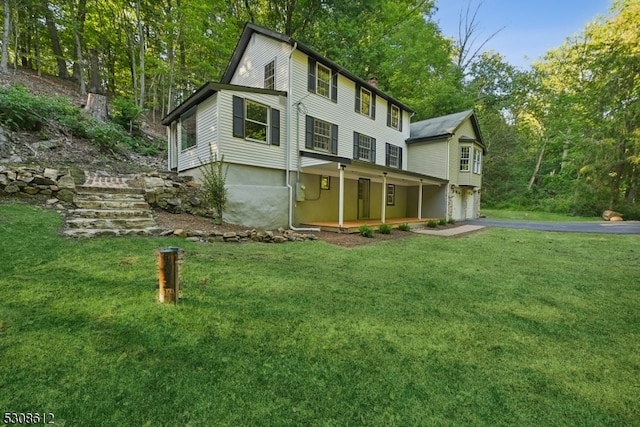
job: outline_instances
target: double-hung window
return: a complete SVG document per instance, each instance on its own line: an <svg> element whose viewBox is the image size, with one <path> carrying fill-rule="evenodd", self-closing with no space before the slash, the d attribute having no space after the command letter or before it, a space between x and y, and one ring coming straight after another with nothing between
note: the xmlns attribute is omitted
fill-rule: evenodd
<svg viewBox="0 0 640 427"><path fill-rule="evenodd" d="M337 72L309 57L308 60L308 91L320 95L329 99L334 102L337 102L337 94L338 76Z"/></svg>
<svg viewBox="0 0 640 427"><path fill-rule="evenodd" d="M264 88L274 90L275 88L275 60L274 60L265 65L264 72Z"/></svg>
<svg viewBox="0 0 640 427"><path fill-rule="evenodd" d="M470 151L471 147L467 146L461 146L460 149L460 166L459 170L463 172L468 172L470 169Z"/></svg>
<svg viewBox="0 0 640 427"><path fill-rule="evenodd" d="M338 126L334 124L306 115L305 148L317 151L337 154L338 134Z"/></svg>
<svg viewBox="0 0 640 427"><path fill-rule="evenodd" d="M386 146L386 166L399 169L402 168L402 148L398 146L387 143Z"/></svg>
<svg viewBox="0 0 640 427"><path fill-rule="evenodd" d="M387 111L387 126L397 130L402 131L402 117L401 110L398 106L394 104L389 101Z"/></svg>
<svg viewBox="0 0 640 427"><path fill-rule="evenodd" d="M249 100L246 100L245 105L246 109L245 124L245 138L250 140L267 143L268 127L269 127L268 118L269 108L265 105Z"/></svg>
<svg viewBox="0 0 640 427"><path fill-rule="evenodd" d="M482 151L474 147L473 173L480 174L482 170Z"/></svg>
<svg viewBox="0 0 640 427"><path fill-rule="evenodd" d="M182 151L186 150L193 147L197 145L197 124L196 117L197 107L193 107L182 116L180 120L181 148Z"/></svg>
<svg viewBox="0 0 640 427"><path fill-rule="evenodd" d="M375 120L376 112L376 97L375 93L370 90L363 87L359 84L356 84L355 101L355 112L359 113L368 117Z"/></svg>
<svg viewBox="0 0 640 427"><path fill-rule="evenodd" d="M280 111L276 109L252 100L243 98L237 96L233 96L233 136L251 141L265 143L273 145L280 145Z"/></svg>
<svg viewBox="0 0 640 427"><path fill-rule="evenodd" d="M375 163L376 159L376 142L375 138L356 132L354 132L354 150L353 155L354 159L368 162Z"/></svg>

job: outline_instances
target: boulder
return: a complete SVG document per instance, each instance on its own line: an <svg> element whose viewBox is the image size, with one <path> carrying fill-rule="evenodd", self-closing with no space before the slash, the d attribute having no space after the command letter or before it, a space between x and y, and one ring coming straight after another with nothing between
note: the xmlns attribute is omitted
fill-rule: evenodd
<svg viewBox="0 0 640 427"><path fill-rule="evenodd" d="M75 183L73 177L70 175L65 175L59 178L57 186L61 189L61 192L63 188L68 190L75 189Z"/></svg>
<svg viewBox="0 0 640 427"><path fill-rule="evenodd" d="M186 230L182 229L177 229L173 231L173 233L174 235L180 237L186 237L187 235L187 234Z"/></svg>
<svg viewBox="0 0 640 427"><path fill-rule="evenodd" d="M45 168L44 171L43 176L52 180L57 180L60 175L59 171L55 169L47 168Z"/></svg>
<svg viewBox="0 0 640 427"><path fill-rule="evenodd" d="M20 191L20 187L14 182L10 182L4 189L4 192L9 193L7 194L17 193Z"/></svg>
<svg viewBox="0 0 640 427"><path fill-rule="evenodd" d="M609 221L614 222L623 221L623 218L619 216L612 216L609 220Z"/></svg>
<svg viewBox="0 0 640 427"><path fill-rule="evenodd" d="M610 210L605 210L602 214L602 219L606 221L611 221L613 217L617 217L620 218L615 221L619 221L622 220L623 214Z"/></svg>
<svg viewBox="0 0 640 427"><path fill-rule="evenodd" d="M75 195L75 193L69 189L64 188L60 190L59 190L56 196L60 200L66 202L73 202Z"/></svg>

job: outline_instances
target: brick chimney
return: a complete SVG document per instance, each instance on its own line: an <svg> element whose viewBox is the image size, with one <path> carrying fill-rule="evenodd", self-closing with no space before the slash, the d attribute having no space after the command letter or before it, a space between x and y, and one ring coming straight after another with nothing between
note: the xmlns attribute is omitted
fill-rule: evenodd
<svg viewBox="0 0 640 427"><path fill-rule="evenodd" d="M378 81L377 77L373 76L371 76L368 81L369 85L375 88L378 88Z"/></svg>

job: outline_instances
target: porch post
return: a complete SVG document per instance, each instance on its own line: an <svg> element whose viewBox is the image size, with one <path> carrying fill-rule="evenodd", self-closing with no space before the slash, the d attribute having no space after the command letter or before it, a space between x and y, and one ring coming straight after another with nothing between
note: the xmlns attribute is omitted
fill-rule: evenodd
<svg viewBox="0 0 640 427"><path fill-rule="evenodd" d="M382 191L382 195L381 216L381 222L384 224L386 221L386 201L387 179L387 172L383 172Z"/></svg>
<svg viewBox="0 0 640 427"><path fill-rule="evenodd" d="M421 178L419 184L418 204L418 220L420 220L422 219L421 215L422 207L422 201L423 185L423 181Z"/></svg>
<svg viewBox="0 0 640 427"><path fill-rule="evenodd" d="M339 214L338 225L339 229L342 229L344 224L344 171L345 165L338 163L339 175Z"/></svg>

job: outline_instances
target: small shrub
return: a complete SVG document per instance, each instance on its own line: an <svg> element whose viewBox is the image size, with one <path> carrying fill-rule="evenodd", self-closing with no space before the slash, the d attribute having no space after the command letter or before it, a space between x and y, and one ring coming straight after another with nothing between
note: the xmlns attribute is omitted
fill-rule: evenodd
<svg viewBox="0 0 640 427"><path fill-rule="evenodd" d="M452 225L456 223L456 220L452 218L450 218L447 222L447 223Z"/></svg>
<svg viewBox="0 0 640 427"><path fill-rule="evenodd" d="M364 237L370 238L374 237L374 231L372 228L365 224L364 224L359 227L359 234Z"/></svg>
<svg viewBox="0 0 640 427"><path fill-rule="evenodd" d="M111 120L133 135L139 132L142 121L142 114L144 113L144 109L140 108L131 98L117 97L112 102L112 116Z"/></svg>
<svg viewBox="0 0 640 427"><path fill-rule="evenodd" d="M438 225L439 225L443 226L447 224L447 220L445 218L441 218L440 220L439 218Z"/></svg>
<svg viewBox="0 0 640 427"><path fill-rule="evenodd" d="M411 228L409 224L407 223L403 223L398 226L398 228L399 230L404 231L411 231Z"/></svg>
<svg viewBox="0 0 640 427"><path fill-rule="evenodd" d="M436 228L438 224L438 221L434 220L429 220L427 224L427 227L434 228Z"/></svg>
<svg viewBox="0 0 640 427"><path fill-rule="evenodd" d="M382 223L378 228L379 233L384 234L391 234L392 232L392 227L390 224Z"/></svg>

